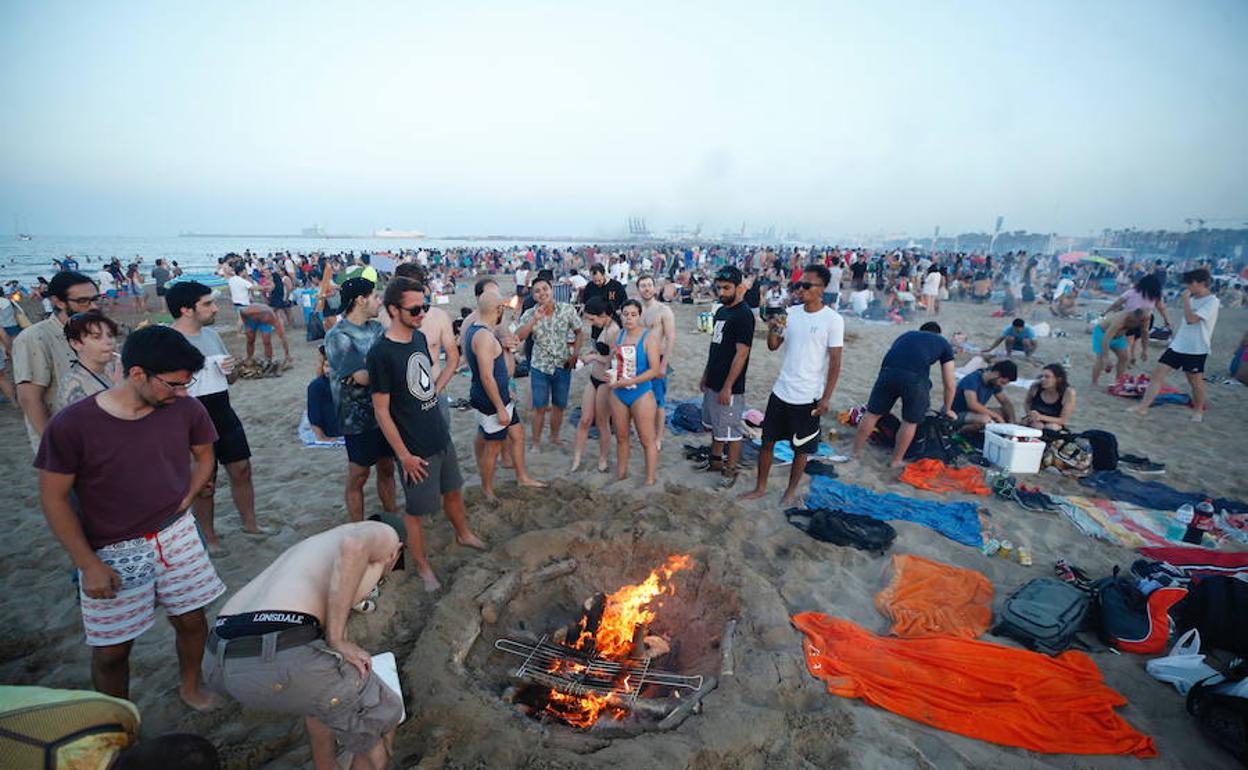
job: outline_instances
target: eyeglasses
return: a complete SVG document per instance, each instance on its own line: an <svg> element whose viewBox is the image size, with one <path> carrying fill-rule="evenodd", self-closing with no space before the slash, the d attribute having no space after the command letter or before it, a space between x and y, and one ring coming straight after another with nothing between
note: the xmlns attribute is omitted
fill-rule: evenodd
<svg viewBox="0 0 1248 770"><path fill-rule="evenodd" d="M80 306L85 306L100 303L101 295L97 294L89 297L67 298L65 302Z"/></svg>
<svg viewBox="0 0 1248 770"><path fill-rule="evenodd" d="M145 372L150 379L155 379L163 384L173 390L187 390L193 386L197 381L198 377L191 377L188 381L180 383L169 382L160 376L150 372Z"/></svg>
<svg viewBox="0 0 1248 770"><path fill-rule="evenodd" d="M812 288L824 288L823 284L818 284L807 281L800 281L794 285L799 289L804 290L808 290Z"/></svg>
<svg viewBox="0 0 1248 770"><path fill-rule="evenodd" d="M425 303L420 305L416 305L409 307L404 307L400 306L400 309L412 315L415 315L427 313L431 307L431 303Z"/></svg>

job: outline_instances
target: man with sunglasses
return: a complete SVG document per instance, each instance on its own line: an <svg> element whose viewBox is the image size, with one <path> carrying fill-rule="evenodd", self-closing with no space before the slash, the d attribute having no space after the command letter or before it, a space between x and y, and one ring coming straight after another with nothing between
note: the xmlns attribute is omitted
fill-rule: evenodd
<svg viewBox="0 0 1248 770"><path fill-rule="evenodd" d="M801 280L795 284L796 296L803 304L787 308L785 316L768 319L767 349L774 351L784 346L784 360L768 401L762 426L762 445L758 462L758 476L754 490L743 495L743 499L757 499L765 495L776 442L782 440L790 442L793 453L787 488L780 501L781 508L793 505L808 460L820 444L821 418L827 411L840 374L845 324L839 313L824 304L824 296L830 284L830 270L819 263L806 266Z"/></svg>
<svg viewBox="0 0 1248 770"><path fill-rule="evenodd" d="M420 329L430 305L425 287L410 278L397 277L388 285L382 302L391 321L388 331L369 349L366 362L373 409L379 428L398 462L405 495L405 527L407 548L428 592L436 591L440 585L428 559L421 519L441 509L452 523L458 544L484 550L485 545L468 527L462 493L463 482L449 428L438 409L438 393L454 375L454 368L446 367L435 379L427 341Z"/></svg>
<svg viewBox="0 0 1248 770"><path fill-rule="evenodd" d="M69 405L48 422L36 459L43 512L50 528L78 568L80 603L87 644L92 647L92 680L98 692L129 699L129 657L134 641L155 624L157 604L164 609L175 631L180 676L179 695L194 709L211 708L217 701L200 687L200 668L207 631L203 608L226 591L201 542L189 507L212 473L215 430L207 412L197 399L186 397L205 358L180 332L165 326L150 326L131 333L122 350L123 380L112 388ZM77 497L77 512L71 501L71 491Z"/></svg>
<svg viewBox="0 0 1248 770"><path fill-rule="evenodd" d="M99 308L100 294L97 286L91 278L77 271L65 270L57 273L49 283L48 293L55 311L47 318L22 331L15 339L12 346L12 367L18 402L24 414L28 435L33 449L38 450L40 438L48 421L56 412L56 397L58 384L69 371L75 358L63 330L70 316Z"/></svg>

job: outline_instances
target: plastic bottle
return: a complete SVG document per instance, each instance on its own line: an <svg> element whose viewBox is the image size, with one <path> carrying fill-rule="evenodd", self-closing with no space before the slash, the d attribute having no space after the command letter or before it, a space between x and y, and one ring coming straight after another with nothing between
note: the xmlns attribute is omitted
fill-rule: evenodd
<svg viewBox="0 0 1248 770"><path fill-rule="evenodd" d="M1212 528L1213 506L1211 500L1204 500L1196 506L1183 538L1183 542L1201 546L1204 537L1204 533ZM1184 508L1191 508L1185 504Z"/></svg>
<svg viewBox="0 0 1248 770"><path fill-rule="evenodd" d="M1064 368L1069 368L1071 365L1071 358L1070 354L1066 354L1063 359L1062 363Z"/></svg>

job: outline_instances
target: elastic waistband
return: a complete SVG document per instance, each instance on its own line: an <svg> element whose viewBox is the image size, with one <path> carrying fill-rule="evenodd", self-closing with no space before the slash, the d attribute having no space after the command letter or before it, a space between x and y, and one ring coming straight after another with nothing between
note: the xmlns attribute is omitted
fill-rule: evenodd
<svg viewBox="0 0 1248 770"><path fill-rule="evenodd" d="M316 617L306 613L280 610L262 610L230 615L219 616L214 622L212 631L221 639L233 639L260 636L270 633L280 632L301 627L311 627L319 632L320 622Z"/></svg>
<svg viewBox="0 0 1248 770"><path fill-rule="evenodd" d="M282 630L236 638L222 638L216 629L210 632L206 641L206 650L220 660L225 658L262 657L269 658L276 652L306 644L323 637L319 625L291 625Z"/></svg>

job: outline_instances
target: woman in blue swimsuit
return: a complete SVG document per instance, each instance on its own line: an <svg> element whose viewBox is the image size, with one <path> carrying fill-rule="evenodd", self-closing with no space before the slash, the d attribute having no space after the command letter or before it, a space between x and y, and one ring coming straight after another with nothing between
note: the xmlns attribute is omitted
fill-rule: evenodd
<svg viewBox="0 0 1248 770"><path fill-rule="evenodd" d="M655 437L655 418L656 402L652 390L651 380L662 376L657 367L652 365L660 360L661 352L659 339L649 337L648 331L641 323L642 307L636 299L625 300L619 311L623 328L617 338L612 367L617 368L617 377L609 384L612 389L611 408L617 443L617 479L624 479L628 476L630 421L635 426L644 452L647 486L655 484L658 453Z"/></svg>

